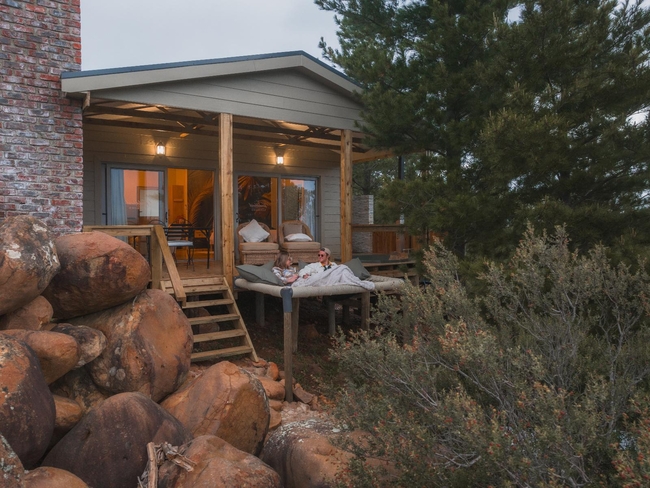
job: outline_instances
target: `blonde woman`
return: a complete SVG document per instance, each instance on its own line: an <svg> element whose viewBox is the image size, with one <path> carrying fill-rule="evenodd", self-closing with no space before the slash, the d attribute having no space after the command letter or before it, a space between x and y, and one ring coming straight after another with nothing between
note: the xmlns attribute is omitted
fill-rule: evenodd
<svg viewBox="0 0 650 488"><path fill-rule="evenodd" d="M292 266L292 259L288 253L281 252L277 257L274 263L274 267L272 269L273 273L281 280L283 284L290 285L300 277Z"/></svg>

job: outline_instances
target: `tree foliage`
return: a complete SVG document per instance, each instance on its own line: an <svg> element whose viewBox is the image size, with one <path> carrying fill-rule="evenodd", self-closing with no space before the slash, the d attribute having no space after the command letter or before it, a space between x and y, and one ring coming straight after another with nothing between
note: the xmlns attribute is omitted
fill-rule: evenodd
<svg viewBox="0 0 650 488"><path fill-rule="evenodd" d="M413 233L423 226L444 236L446 245L460 256L506 259L512 253L528 222L551 232L555 225L565 224L577 248L586 249L599 242L632 256L650 242L648 191L650 144L650 120L633 117L647 112L650 102L650 11L640 4L610 0L549 0L527 1L499 0L315 0L320 7L337 13L340 49L335 51L322 44L326 55L363 86L364 128L372 145L401 154L420 154L417 178L392 184L387 202L396 217L403 214Z"/></svg>
<svg viewBox="0 0 650 488"><path fill-rule="evenodd" d="M644 486L647 482L650 441L647 429L650 321L649 315L650 277L640 265L634 273L625 265L612 266L600 245L585 254L570 251L566 232L560 227L552 237L528 230L512 259L505 265L492 264L480 277L486 284L488 293L477 299L470 298L458 275L458 260L441 245L425 256L430 284L424 289L407 284L400 298L382 297L374 316L378 328L340 337L332 355L349 377L345 386L334 393L335 412L350 428L366 430L370 437L356 447L359 457L342 483L351 486L559 486ZM389 469L370 468L365 459L385 460Z"/></svg>

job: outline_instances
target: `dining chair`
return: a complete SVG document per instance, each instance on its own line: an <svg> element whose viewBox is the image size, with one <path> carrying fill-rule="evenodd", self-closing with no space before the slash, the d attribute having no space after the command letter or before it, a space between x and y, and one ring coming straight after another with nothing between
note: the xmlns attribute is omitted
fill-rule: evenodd
<svg viewBox="0 0 650 488"><path fill-rule="evenodd" d="M187 268L191 263L194 270L194 263L193 259L194 249L194 230L193 226L186 224L173 223L164 229L169 248L171 249L176 262L176 250L179 248L184 248L187 253Z"/></svg>

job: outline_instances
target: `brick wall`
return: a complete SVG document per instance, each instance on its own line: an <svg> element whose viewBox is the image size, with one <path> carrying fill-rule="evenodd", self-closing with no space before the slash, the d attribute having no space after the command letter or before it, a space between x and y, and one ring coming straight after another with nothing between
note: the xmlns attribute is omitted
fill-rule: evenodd
<svg viewBox="0 0 650 488"><path fill-rule="evenodd" d="M65 71L78 71L81 66L81 49L80 0L49 0L27 1L0 0L0 221L13 215L28 214L43 219L57 235L82 229L82 118L81 103L64 97L60 85L60 72Z"/></svg>

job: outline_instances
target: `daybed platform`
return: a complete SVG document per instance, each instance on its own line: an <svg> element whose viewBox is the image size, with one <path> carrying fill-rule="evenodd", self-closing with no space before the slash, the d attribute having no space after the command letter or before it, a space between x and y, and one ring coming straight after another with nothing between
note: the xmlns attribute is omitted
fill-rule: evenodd
<svg viewBox="0 0 650 488"><path fill-rule="evenodd" d="M297 352L297 346L299 311L299 299L310 297L345 297L344 306L349 304L348 300L353 297L359 297L361 304L361 315L362 327L368 328L370 304L370 294L378 292L396 292L404 286L404 280L396 278L372 275L368 280L375 284L375 291L367 290L359 286L349 285L339 285L292 287L250 282L242 278L236 278L234 282L235 287L242 289L256 292L256 319L259 325L264 323L264 295L268 295L282 298L283 302L284 322L284 360L286 397L286 401L292 401L293 397L292 384L292 353ZM335 333L335 318L334 304L337 300L333 299L328 301L329 332L331 336Z"/></svg>

